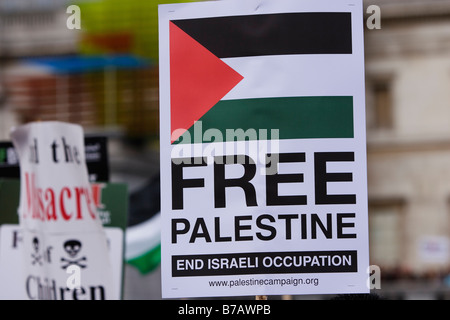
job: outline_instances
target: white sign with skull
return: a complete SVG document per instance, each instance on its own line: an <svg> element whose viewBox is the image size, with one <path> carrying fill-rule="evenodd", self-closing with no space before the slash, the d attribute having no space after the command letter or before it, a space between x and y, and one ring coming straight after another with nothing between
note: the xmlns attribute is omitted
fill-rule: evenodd
<svg viewBox="0 0 450 320"><path fill-rule="evenodd" d="M23 288L28 299L68 300L90 299L94 300L113 299L118 298L117 289L114 285L106 235L97 214L88 178L84 155L83 132L80 126L58 122L38 122L19 127L12 132L11 136L20 160L21 174L21 191L18 211L21 230L21 242L23 246L24 272Z"/></svg>
<svg viewBox="0 0 450 320"><path fill-rule="evenodd" d="M58 243L63 247L44 246L37 237L31 239L33 249L29 255L25 256L22 249L29 244L29 237L26 244L23 235L23 231L18 224L2 224L0 228L0 300L42 299L62 299L66 300L81 299L101 299L105 293L101 286L85 286L84 269L89 267L91 257L81 241L74 239ZM112 298L120 299L122 273L121 264L123 260L122 250L123 234L119 228L104 227L108 239L113 275L117 296ZM66 286L57 287L55 282L37 278L26 273L24 266L29 264L43 267L44 263L49 264L53 263L66 272Z"/></svg>

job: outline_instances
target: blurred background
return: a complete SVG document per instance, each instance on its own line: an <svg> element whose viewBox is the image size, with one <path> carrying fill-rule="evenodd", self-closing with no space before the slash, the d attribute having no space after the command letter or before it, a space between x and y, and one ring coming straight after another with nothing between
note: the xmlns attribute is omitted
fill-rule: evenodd
<svg viewBox="0 0 450 320"><path fill-rule="evenodd" d="M387 299L450 299L450 0L364 0L364 13L371 4L381 8L381 29L365 29L367 134L370 241L370 263L379 266L381 271L381 288L372 291ZM87 134L107 135L110 160L111 181L127 183L131 198L130 207L134 213L130 226L146 220L146 210L154 214L159 210L157 186L159 173L158 52L157 4L190 1L125 0L0 0L0 140L9 140L9 130L13 126L31 121L59 120L81 124ZM124 299L161 299L160 269L157 261L148 268L139 268L128 264L125 269L124 286ZM81 9L81 29L76 29L75 12L67 9L72 3ZM319 299L330 298L324 296L295 296L290 299ZM363 15L367 20L372 14L367 13Z"/></svg>

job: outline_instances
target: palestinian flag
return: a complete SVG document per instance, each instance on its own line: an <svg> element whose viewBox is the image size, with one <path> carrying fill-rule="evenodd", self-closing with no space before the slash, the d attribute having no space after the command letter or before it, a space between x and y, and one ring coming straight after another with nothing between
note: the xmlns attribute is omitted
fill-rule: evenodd
<svg viewBox="0 0 450 320"><path fill-rule="evenodd" d="M170 46L170 68L171 144L212 142L204 139L204 135L195 134L195 123L200 120L202 133L211 128L218 129L226 140L226 129L255 129L258 133L262 129L270 133L272 129L279 129L279 139L350 138L354 137L353 114L353 97L340 94L342 90L324 92L316 88L343 88L348 59L352 52L351 12L301 12L292 13L264 14L176 20L171 20L169 28ZM242 139L253 139L247 136Z"/></svg>
<svg viewBox="0 0 450 320"><path fill-rule="evenodd" d="M161 225L160 202L160 177L157 175L151 179L148 183L141 188L130 195L130 206L128 220L128 224L126 232L126 259L127 263L134 266L143 274L149 273L159 266L161 259Z"/></svg>
<svg viewBox="0 0 450 320"><path fill-rule="evenodd" d="M133 226L127 228L126 237L126 259L127 263L137 268L142 274L146 274L152 271L159 266L161 259L161 252L160 237L161 233L160 218L160 211L151 219L149 219L137 225Z"/></svg>

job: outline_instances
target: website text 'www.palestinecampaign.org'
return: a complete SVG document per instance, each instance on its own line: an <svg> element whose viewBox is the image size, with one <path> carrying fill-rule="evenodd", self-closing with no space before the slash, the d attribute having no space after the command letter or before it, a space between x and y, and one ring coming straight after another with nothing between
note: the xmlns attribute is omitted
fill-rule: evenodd
<svg viewBox="0 0 450 320"><path fill-rule="evenodd" d="M279 286L283 286L287 285L290 286L307 285L311 285L318 286L319 282L319 278L295 278L291 277L289 278L262 279L241 279L241 278L234 280L213 280L209 281L209 286L212 287L216 286L221 287L225 287L248 286L261 286L266 285L273 286L271 285Z"/></svg>

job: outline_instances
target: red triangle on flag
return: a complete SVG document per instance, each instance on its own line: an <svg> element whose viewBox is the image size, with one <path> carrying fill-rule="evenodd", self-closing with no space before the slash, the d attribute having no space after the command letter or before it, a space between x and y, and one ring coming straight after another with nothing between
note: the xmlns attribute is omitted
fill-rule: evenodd
<svg viewBox="0 0 450 320"><path fill-rule="evenodd" d="M174 24L170 21L170 88L171 110L171 143L175 141L219 101L244 78L234 70Z"/></svg>

